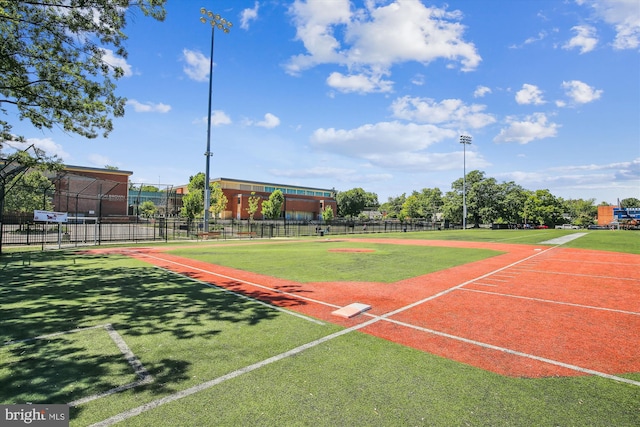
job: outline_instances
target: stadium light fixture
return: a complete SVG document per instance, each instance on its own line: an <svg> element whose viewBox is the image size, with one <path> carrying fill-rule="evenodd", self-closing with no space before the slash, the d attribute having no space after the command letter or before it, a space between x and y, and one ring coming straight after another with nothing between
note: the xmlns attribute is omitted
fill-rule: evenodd
<svg viewBox="0 0 640 427"><path fill-rule="evenodd" d="M466 146L471 144L472 139L471 136L465 135L460 135L460 143L463 144L463 229L466 229L467 207L466 204Z"/></svg>
<svg viewBox="0 0 640 427"><path fill-rule="evenodd" d="M220 16L204 8L199 9L201 14L200 21L202 24L210 23L211 27L211 39L209 77L208 109L207 142L205 155L206 159L205 174L204 214L203 232L209 232L209 223L210 211L209 213L211 192L210 185L210 159L212 155L211 148L211 125L212 103L212 90L213 68L214 40L215 29L218 29L228 34L233 24Z"/></svg>

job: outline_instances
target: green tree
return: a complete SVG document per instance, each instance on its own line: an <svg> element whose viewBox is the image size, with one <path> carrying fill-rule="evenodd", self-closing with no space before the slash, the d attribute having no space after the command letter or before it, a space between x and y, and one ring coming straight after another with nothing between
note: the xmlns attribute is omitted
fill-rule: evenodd
<svg viewBox="0 0 640 427"><path fill-rule="evenodd" d="M34 210L49 210L53 209L53 204L50 197L53 193L53 184L40 170L32 170L24 175L16 176L12 179L8 186L8 190L4 202L4 208L6 212L17 213L33 213Z"/></svg>
<svg viewBox="0 0 640 427"><path fill-rule="evenodd" d="M402 218L419 218L423 216L422 211L422 207L419 198L415 193L406 198L405 202L402 207L401 214Z"/></svg>
<svg viewBox="0 0 640 427"><path fill-rule="evenodd" d="M550 227L554 226L562 221L563 214L565 210L561 199L555 197L547 188L543 190L537 190L529 195L524 205L523 217L527 223L533 223L544 224Z"/></svg>
<svg viewBox="0 0 640 427"><path fill-rule="evenodd" d="M498 204L499 216L494 222L508 224L520 224L523 222L522 213L524 209L524 205L531 192L532 191L527 190L511 181L498 184L498 194L496 202Z"/></svg>
<svg viewBox="0 0 640 427"><path fill-rule="evenodd" d="M139 210L144 218L150 218L152 217L156 214L158 210L154 203L152 201L148 200L139 205Z"/></svg>
<svg viewBox="0 0 640 427"><path fill-rule="evenodd" d="M277 219L281 216L282 207L284 203L284 196L281 190L274 190L270 195L268 200L262 202L262 214L265 219L270 219L272 220Z"/></svg>
<svg viewBox="0 0 640 427"><path fill-rule="evenodd" d="M625 198L620 201L621 208L640 208L640 199L634 198Z"/></svg>
<svg viewBox="0 0 640 427"><path fill-rule="evenodd" d="M342 192L338 192L336 198L339 216L344 217L349 217L353 218L357 217L372 200L371 193L367 193L361 188L356 188Z"/></svg>
<svg viewBox="0 0 640 427"><path fill-rule="evenodd" d="M443 203L441 190L438 188L424 188L419 193L415 193L418 197L419 200L421 217L434 221L435 221L437 215L441 210Z"/></svg>
<svg viewBox="0 0 640 427"><path fill-rule="evenodd" d="M406 200L406 194L403 193L402 195L395 197L389 197L387 202L383 203L379 208L385 217L392 218L397 218L401 210L403 205Z"/></svg>
<svg viewBox="0 0 640 427"><path fill-rule="evenodd" d="M189 183L187 186L188 193L182 198L182 207L180 213L180 215L190 220L201 217L204 212L204 198L205 174L201 172L192 177L191 175Z"/></svg>
<svg viewBox="0 0 640 427"><path fill-rule="evenodd" d="M115 96L115 81L126 73L121 67L112 65L106 57L114 54L122 58L128 57L125 47L127 18L134 16L131 11L136 8L146 15L162 21L165 17L164 0L54 0L8 1L4 0L0 9L0 32L2 43L0 60L0 112L7 116L29 121L38 129L59 127L70 133L75 133L88 138L96 138L100 131L106 137L113 128L112 117L124 116L125 98ZM7 120L0 120L0 141L24 141L23 137L12 134L12 125ZM16 110L8 111L4 105L11 105Z"/></svg>
<svg viewBox="0 0 640 427"><path fill-rule="evenodd" d="M62 165L61 160L54 156L50 157L46 156L42 150L36 148L32 145L27 148L5 156L2 152L2 145L0 141L0 221L5 208L5 204L8 195L17 187L24 176L30 172L39 171L47 171L54 172L62 170ZM37 209L44 209L42 207ZM0 242L2 240L0 235Z"/></svg>
<svg viewBox="0 0 640 427"><path fill-rule="evenodd" d="M322 217L323 221L328 222L329 222L334 218L334 214L333 209L331 206L327 206L323 209L322 213Z"/></svg>
<svg viewBox="0 0 640 427"><path fill-rule="evenodd" d="M495 179L485 177L485 173L481 171L476 170L469 172L466 176L466 191L467 223L470 218L476 228L482 223L491 223L498 220L501 216L499 201L500 199L500 187ZM452 192L446 194L447 199L446 207L450 215L458 219L462 220L463 202L463 179L461 178L452 183ZM458 208L457 203L462 203Z"/></svg>
<svg viewBox="0 0 640 427"><path fill-rule="evenodd" d="M571 219L572 224L584 227L595 223L597 215L597 207L595 204L595 199L586 199L588 200L578 199L573 199L565 200L564 203L565 208Z"/></svg>
<svg viewBox="0 0 640 427"><path fill-rule="evenodd" d="M248 206L246 209L249 215L249 223L253 222L255 213L258 211L259 207L259 203L261 199L260 197L255 195L255 192L251 192L251 195L248 200Z"/></svg>
<svg viewBox="0 0 640 427"><path fill-rule="evenodd" d="M159 192L159 188L155 186L151 185L142 185L140 189L140 191L147 192Z"/></svg>
<svg viewBox="0 0 640 427"><path fill-rule="evenodd" d="M443 204L442 208L443 218L450 221L454 223L462 223L463 209L463 199L462 192L460 191L451 190L446 193L443 198Z"/></svg>
<svg viewBox="0 0 640 427"><path fill-rule="evenodd" d="M378 209L380 205L377 194L372 192L365 192L365 196L366 200L365 204L365 208L372 210L374 210Z"/></svg>
<svg viewBox="0 0 640 427"><path fill-rule="evenodd" d="M218 182L216 182L210 187L211 193L210 202L210 206L209 210L211 212L215 222L216 218L219 217L220 213L226 210L228 200Z"/></svg>
<svg viewBox="0 0 640 427"><path fill-rule="evenodd" d="M466 178L466 183L462 177L452 183L452 191L446 193L443 209L446 218L452 221L462 223L463 215L464 199L466 199L467 213L467 223L470 217L476 226L480 223L480 211L483 206L482 191L478 186L485 179L484 172L476 170L467 173ZM462 188L466 185L466 189Z"/></svg>

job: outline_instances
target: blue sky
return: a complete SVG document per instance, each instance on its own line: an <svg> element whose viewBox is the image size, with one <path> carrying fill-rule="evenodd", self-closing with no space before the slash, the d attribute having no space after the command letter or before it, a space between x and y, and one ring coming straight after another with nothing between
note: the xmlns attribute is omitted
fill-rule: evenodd
<svg viewBox="0 0 640 427"><path fill-rule="evenodd" d="M513 181L530 190L549 189L555 196L611 202L628 197L640 198L640 6L636 0L450 0L446 3L414 0L266 0L168 0L166 21L161 23L134 13L127 28L127 60L108 54L108 60L125 68L126 76L118 81L118 95L128 98L126 117L114 120L115 129L107 139L89 140L57 131L39 131L20 121L13 129L68 164L98 167L109 165L134 172L132 182L173 185L186 184L190 176L205 170L210 26L199 21L202 5L234 23L228 34L216 30L214 55L211 176L344 190L359 187L378 194L379 201L424 188L439 187L444 193L463 173L463 150L458 138L463 133L473 138L466 152L466 170L479 169L500 181Z"/></svg>

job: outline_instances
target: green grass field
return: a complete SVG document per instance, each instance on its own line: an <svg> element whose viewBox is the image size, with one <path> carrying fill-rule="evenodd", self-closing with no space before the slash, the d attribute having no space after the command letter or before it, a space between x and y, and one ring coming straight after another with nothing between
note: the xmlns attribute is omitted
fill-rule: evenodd
<svg viewBox="0 0 640 427"><path fill-rule="evenodd" d="M474 249L442 248L347 242L336 240L308 240L293 244L273 244L266 248L261 245L219 246L214 249L184 248L169 252L184 257L255 272L271 276L300 282L335 281L365 281L389 283L405 279L497 255L498 251ZM331 252L343 249L369 250L373 252Z"/></svg>
<svg viewBox="0 0 640 427"><path fill-rule="evenodd" d="M0 258L0 341L7 342L96 326L110 324L154 380L101 398L97 395L137 381L135 371L103 327L4 345L0 349L0 403L66 403L91 396L96 398L71 409L71 426L88 426L149 403L153 408L121 421L120 426L275 426L331 426L342 425L401 426L499 425L640 426L640 387L596 377L525 379L509 378L354 331L348 332L336 325L315 322L119 255L85 255L62 251L24 253L11 251ZM348 280L352 277L386 281L436 270L497 254L491 251L463 250L436 251L361 242L361 247L377 249L374 263L367 264L356 254L339 267L331 268L338 263L316 238L297 243L234 246L229 242L202 242L194 249L181 245L176 253L278 275L290 270L294 280L315 281L318 267L324 270L323 280ZM535 244L571 232L567 230L473 230L377 235L373 237L469 240ZM640 254L640 233L597 231L573 241L566 246ZM640 372L626 376L640 381Z"/></svg>

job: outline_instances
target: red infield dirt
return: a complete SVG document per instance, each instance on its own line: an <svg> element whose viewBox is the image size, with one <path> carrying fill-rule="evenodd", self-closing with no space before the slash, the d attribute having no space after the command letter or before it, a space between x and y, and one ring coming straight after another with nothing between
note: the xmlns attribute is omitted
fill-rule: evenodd
<svg viewBox="0 0 640 427"><path fill-rule="evenodd" d="M611 375L640 372L640 255L540 246L473 242L373 239L357 239L358 242L493 249L505 253L488 259L393 283L345 282L298 283L170 255L162 252L169 249L147 248L131 250L113 250L190 277L345 327L354 326L381 315L380 320L362 328L363 332L504 375L519 377L574 376L596 372ZM370 311L350 319L333 316L330 312L355 302L371 305Z"/></svg>

